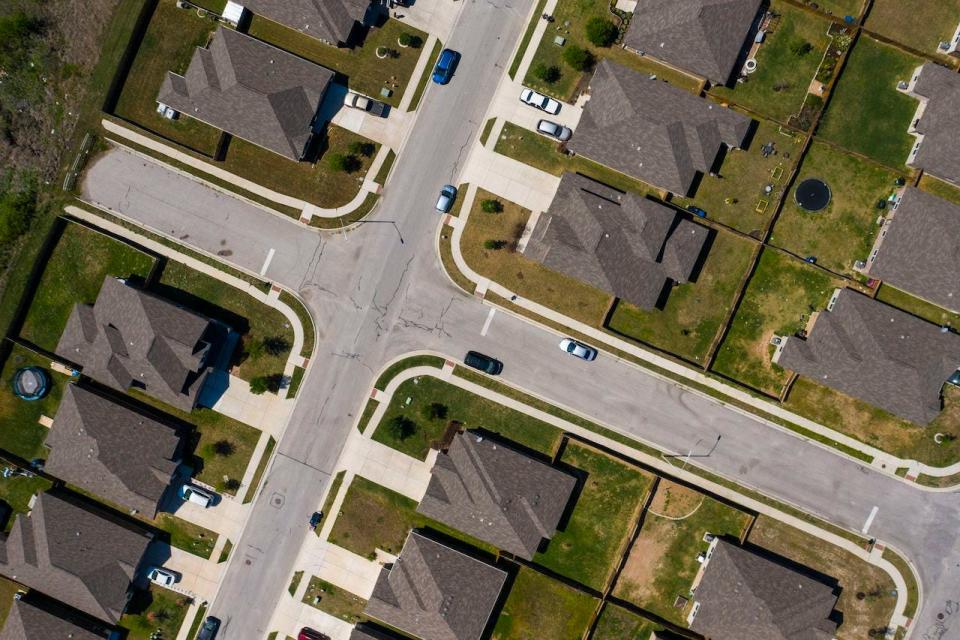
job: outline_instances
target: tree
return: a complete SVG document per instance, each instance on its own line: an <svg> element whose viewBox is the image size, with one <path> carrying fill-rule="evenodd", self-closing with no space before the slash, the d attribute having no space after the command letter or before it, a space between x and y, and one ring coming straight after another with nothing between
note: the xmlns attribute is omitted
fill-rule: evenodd
<svg viewBox="0 0 960 640"><path fill-rule="evenodd" d="M398 41L400 45L406 47L419 48L422 44L422 39L418 36L405 32L399 36Z"/></svg>
<svg viewBox="0 0 960 640"><path fill-rule="evenodd" d="M402 415L398 415L393 417L387 424L388 432L395 438L402 441L410 437L416 433L418 429L417 424L412 420Z"/></svg>
<svg viewBox="0 0 960 640"><path fill-rule="evenodd" d="M798 57L802 57L809 53L813 48L812 44L805 40L801 39L793 44L791 47L791 52Z"/></svg>
<svg viewBox="0 0 960 640"><path fill-rule="evenodd" d="M351 155L369 157L374 154L375 145L369 142L355 141L348 144L348 150Z"/></svg>
<svg viewBox="0 0 960 640"><path fill-rule="evenodd" d="M484 242L484 248L488 250L499 250L506 246L506 242L502 240L489 239Z"/></svg>
<svg viewBox="0 0 960 640"><path fill-rule="evenodd" d="M423 417L429 420L445 420L448 414L448 406L438 402L434 402L421 407L421 413Z"/></svg>
<svg viewBox="0 0 960 640"><path fill-rule="evenodd" d="M260 395L268 391L274 393L278 392L284 380L283 374L272 374L265 376L258 376L250 380L250 392L255 395Z"/></svg>
<svg viewBox="0 0 960 640"><path fill-rule="evenodd" d="M261 343L264 350L272 356L279 356L285 354L291 347L290 343L285 337L279 336L274 336L272 337L264 338Z"/></svg>
<svg viewBox="0 0 960 640"><path fill-rule="evenodd" d="M586 34L589 41L596 46L601 47L608 47L615 42L619 34L619 28L611 21L598 16L589 20L586 26Z"/></svg>
<svg viewBox="0 0 960 640"><path fill-rule="evenodd" d="M222 457L227 457L231 455L235 452L235 446L230 440L222 439L214 443L213 448L215 454Z"/></svg>
<svg viewBox="0 0 960 640"><path fill-rule="evenodd" d="M553 83L560 79L561 75L561 71L559 67L555 65L551 65L549 66L543 63L538 63L533 70L533 75L538 79L549 84Z"/></svg>
<svg viewBox="0 0 960 640"><path fill-rule="evenodd" d="M572 45L564 51L563 56L565 62L577 71L587 71L594 65L595 59L592 53L588 50L574 45Z"/></svg>
<svg viewBox="0 0 960 640"><path fill-rule="evenodd" d="M348 173L352 173L358 170L362 165L361 161L354 155L348 155L336 153L328 156L328 166L333 170Z"/></svg>
<svg viewBox="0 0 960 640"><path fill-rule="evenodd" d="M485 199L481 201L481 208L483 212L490 213L499 213L503 211L503 207L502 203L498 200L494 199Z"/></svg>

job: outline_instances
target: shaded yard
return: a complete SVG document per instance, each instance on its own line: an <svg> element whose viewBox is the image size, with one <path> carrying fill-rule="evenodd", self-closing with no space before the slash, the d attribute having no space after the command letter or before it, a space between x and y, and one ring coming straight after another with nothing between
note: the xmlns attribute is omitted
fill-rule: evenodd
<svg viewBox="0 0 960 640"><path fill-rule="evenodd" d="M818 264L836 272L855 276L854 262L867 259L880 228L878 218L887 211L877 208L878 201L885 201L896 190L895 179L901 176L894 172L821 143L813 143L806 154L793 188L808 177L822 179L829 185L832 195L830 205L818 212L806 212L797 204L794 191L789 194L773 231L770 242L802 257L815 256Z"/></svg>
<svg viewBox="0 0 960 640"><path fill-rule="evenodd" d="M941 41L948 41L953 35L960 19L960 0L929 0L905 3L901 0L874 0L870 13L865 23L866 28L895 41L927 54L936 56L955 65L958 60L938 51L938 46Z"/></svg>
<svg viewBox="0 0 960 640"><path fill-rule="evenodd" d="M790 375L771 360L774 348L769 342L774 335L789 336L806 327L811 313L823 309L834 289L840 285L839 281L810 265L771 249L765 248L726 336L717 353L712 369L756 389L777 396Z"/></svg>
<svg viewBox="0 0 960 640"><path fill-rule="evenodd" d="M50 480L37 476L30 477L18 476L7 478L0 478L0 499L9 504L13 511L7 523L8 530L12 525L17 513L27 513L29 509L29 504L33 496L48 490L54 485ZM11 466L4 463L0 466Z"/></svg>
<svg viewBox="0 0 960 640"><path fill-rule="evenodd" d="M509 594L494 628L491 640L580 640L585 634L597 605L597 600L562 583L542 575L526 567L521 567L514 580Z"/></svg>
<svg viewBox="0 0 960 640"><path fill-rule="evenodd" d="M19 585L12 581L5 578L0 577L0 627L5 624L8 615L14 601L14 596L20 589Z"/></svg>
<svg viewBox="0 0 960 640"><path fill-rule="evenodd" d="M125 613L120 619L119 626L128 630L126 640L141 640L170 639L175 638L183 622L191 600L186 596L151 584L149 589L135 591Z"/></svg>
<svg viewBox="0 0 960 640"><path fill-rule="evenodd" d="M960 205L960 188L935 178L925 173L921 178L918 186L922 190L954 203Z"/></svg>
<svg viewBox="0 0 960 640"><path fill-rule="evenodd" d="M662 626L620 607L608 603L604 607L590 640L650 640L654 632L662 630Z"/></svg>
<svg viewBox="0 0 960 640"><path fill-rule="evenodd" d="M218 538L218 533L177 517L169 513L161 513L151 522L156 526L170 535L170 545L177 548L191 553L205 559L209 559Z"/></svg>
<svg viewBox="0 0 960 640"><path fill-rule="evenodd" d="M49 430L38 423L41 416L54 417L69 378L50 369L51 360L13 343L10 354L3 366L0 382L0 422L4 427L0 430L0 449L27 460L46 457L46 449L43 444ZM12 380L16 370L26 366L40 366L47 372L50 382L49 392L42 399L31 401L21 400L13 393Z"/></svg>
<svg viewBox="0 0 960 640"><path fill-rule="evenodd" d="M302 601L322 611L351 624L355 624L363 620L362 611L368 601L339 587L317 577L313 576L310 580Z"/></svg>

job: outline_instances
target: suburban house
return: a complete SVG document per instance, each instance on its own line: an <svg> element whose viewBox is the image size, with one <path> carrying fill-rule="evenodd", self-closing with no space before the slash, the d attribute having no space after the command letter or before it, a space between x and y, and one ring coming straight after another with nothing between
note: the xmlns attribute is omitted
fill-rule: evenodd
<svg viewBox="0 0 960 640"><path fill-rule="evenodd" d="M624 45L628 48L679 69L701 76L718 85L727 84L744 52L750 35L758 21L763 0L639 0L624 39Z"/></svg>
<svg viewBox="0 0 960 640"><path fill-rule="evenodd" d="M423 536L416 532L410 532L397 560L391 567L382 569L370 598L364 610L364 614L408 634L427 640L478 640L484 632L508 575L504 571Z"/></svg>
<svg viewBox="0 0 960 640"><path fill-rule="evenodd" d="M219 27L206 48L198 47L184 76L168 72L157 97L158 103L294 161L302 160L309 153L314 136L323 127L318 111L335 72L231 29Z"/></svg>
<svg viewBox="0 0 960 640"><path fill-rule="evenodd" d="M553 535L575 488L576 478L476 432L457 433L446 452L439 454L431 471L431 481L416 511L520 557L532 559L542 540Z"/></svg>
<svg viewBox="0 0 960 640"><path fill-rule="evenodd" d="M943 385L960 367L960 336L905 312L848 289L842 289L835 293L826 310L816 314L806 339L794 336L785 338L774 354L774 362L816 382L883 409L902 418L921 425L928 425L941 412Z"/></svg>
<svg viewBox="0 0 960 640"><path fill-rule="evenodd" d="M694 602L688 621L692 630L711 640L740 640L747 638L770 640L829 640L835 637L838 625L832 615L839 596L839 587L835 579L792 568L755 552L719 538L713 538L694 583Z"/></svg>
<svg viewBox="0 0 960 640"><path fill-rule="evenodd" d="M960 252L960 206L913 187L907 187L882 228L867 263L866 273L895 287L955 312L960 312L960 283L955 264Z"/></svg>
<svg viewBox="0 0 960 640"><path fill-rule="evenodd" d="M0 632L0 640L103 640L111 638L111 633L101 624L92 624L90 620L83 623L75 616L61 615L52 611L49 607L40 606L24 598L16 597L13 602L3 628Z"/></svg>
<svg viewBox="0 0 960 640"><path fill-rule="evenodd" d="M106 276L94 305L77 304L72 311L55 352L71 362L81 366L85 375L118 390L139 389L152 397L189 412L194 407L209 372L209 365L217 348L222 330L212 321L115 278Z"/></svg>
<svg viewBox="0 0 960 640"><path fill-rule="evenodd" d="M10 532L0 542L0 574L101 620L116 624L126 607L131 593L131 584L152 539L152 534L133 529L48 493L42 493L36 498L30 514L19 514Z"/></svg>
<svg viewBox="0 0 960 640"><path fill-rule="evenodd" d="M744 145L753 123L749 117L623 66L604 60L598 66L589 86L590 99L586 102L577 132L567 145L568 149L634 178L679 195L688 195L700 174L710 173L723 147L738 148Z"/></svg>
<svg viewBox="0 0 960 640"><path fill-rule="evenodd" d="M223 15L242 16L245 9L258 16L277 23L334 46L340 46L348 43L355 29L364 23L367 13L371 7L371 0L235 0L228 3ZM240 22L241 18L233 16L232 23Z"/></svg>
<svg viewBox="0 0 960 640"><path fill-rule="evenodd" d="M349 640L401 640L399 636L393 635L371 626L367 624L361 623L353 628L350 635Z"/></svg>
<svg viewBox="0 0 960 640"><path fill-rule="evenodd" d="M916 139L905 164L922 169L927 173L960 186L960 155L956 151L956 140L960 138L960 120L957 116L957 106L960 102L960 75L940 65L928 62L918 67L905 87L901 84L901 90L918 100L919 104L908 130Z"/></svg>
<svg viewBox="0 0 960 640"><path fill-rule="evenodd" d="M45 462L45 472L101 497L108 501L150 518L154 517L178 467L182 452L180 435L172 428L74 384L69 384L66 389L45 443L51 450Z"/></svg>
<svg viewBox="0 0 960 640"><path fill-rule="evenodd" d="M633 193L624 193L578 174L565 173L550 207L537 221L524 252L525 256L551 269L584 282L644 309L652 309L662 304L673 283L687 283L695 276L710 232L706 227L682 218L674 209Z"/></svg>

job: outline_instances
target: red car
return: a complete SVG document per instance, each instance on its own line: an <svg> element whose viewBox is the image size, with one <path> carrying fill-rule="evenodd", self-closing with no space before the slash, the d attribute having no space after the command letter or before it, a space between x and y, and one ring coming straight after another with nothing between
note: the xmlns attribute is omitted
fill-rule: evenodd
<svg viewBox="0 0 960 640"><path fill-rule="evenodd" d="M329 636L319 632L307 627L305 627L300 630L298 637L298 640L330 640Z"/></svg>

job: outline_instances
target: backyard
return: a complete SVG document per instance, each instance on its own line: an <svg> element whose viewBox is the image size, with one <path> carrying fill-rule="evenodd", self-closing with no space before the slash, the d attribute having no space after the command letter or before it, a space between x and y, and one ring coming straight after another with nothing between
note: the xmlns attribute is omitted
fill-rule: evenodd
<svg viewBox="0 0 960 640"><path fill-rule="evenodd" d="M898 308L940 326L947 325L960 330L960 313L951 312L937 305L925 301L893 287L887 284L882 284L877 292L876 299Z"/></svg>
<svg viewBox="0 0 960 640"><path fill-rule="evenodd" d="M815 256L819 265L838 273L855 276L854 263L868 258L875 239L880 230L878 220L886 211L878 208L878 201L888 205L887 198L898 188L894 182L900 176L890 170L822 143L813 143L805 156L795 185L810 177L824 180L830 188L831 200L825 209L815 212L806 211L798 205L793 193L789 194L769 241L801 257Z"/></svg>
<svg viewBox="0 0 960 640"><path fill-rule="evenodd" d="M322 611L351 624L355 624L363 620L362 613L367 601L339 587L317 577L313 576L310 580L302 601Z"/></svg>
<svg viewBox="0 0 960 640"><path fill-rule="evenodd" d="M527 567L521 567L516 576L492 634L492 640L581 640L589 627L597 605L597 600L562 583L540 574Z"/></svg>
<svg viewBox="0 0 960 640"><path fill-rule="evenodd" d="M118 624L128 631L126 640L167 640L176 638L184 619L191 600L187 596L151 584L149 589L134 591L133 596Z"/></svg>
<svg viewBox="0 0 960 640"><path fill-rule="evenodd" d="M678 597L689 598L691 585L700 566L696 557L710 546L704 539L706 533L740 539L750 523L751 515L689 488L666 480L662 480L647 512L639 535L635 541L626 564L614 589L614 594L677 625L685 626L690 603L680 608L674 605Z"/></svg>
<svg viewBox="0 0 960 640"><path fill-rule="evenodd" d="M654 632L662 630L662 626L618 606L607 603L605 604L590 640L650 640Z"/></svg>
<svg viewBox="0 0 960 640"><path fill-rule="evenodd" d="M817 3L819 10L827 14L842 18L848 15L858 18L863 9L865 0L818 0Z"/></svg>
<svg viewBox="0 0 960 640"><path fill-rule="evenodd" d="M536 554L534 561L544 567L598 591L603 591L617 568L641 510L653 485L653 475L597 450L569 441L560 460L560 467L581 478L582 488L567 524L551 538L545 552Z"/></svg>
<svg viewBox="0 0 960 640"><path fill-rule="evenodd" d="M38 422L41 416L53 418L57 412L65 387L69 380L67 376L50 370L50 360L13 342L10 354L4 363L0 380L0 421L4 426L0 431L0 449L26 460L46 457L46 449L42 446L49 430ZM13 392L12 381L15 371L26 366L37 366L43 368L48 375L50 382L49 390L44 397L38 400L29 401L18 398Z"/></svg>
<svg viewBox="0 0 960 640"><path fill-rule="evenodd" d="M6 524L8 530L13 524L16 514L29 512L29 504L34 495L47 491L52 487L52 480L38 476L27 477L18 475L7 478L0 477L0 499L11 507L13 512ZM7 468L5 461L2 466Z"/></svg>
<svg viewBox="0 0 960 640"><path fill-rule="evenodd" d="M840 281L811 265L772 249L763 250L758 264L728 331L717 353L712 370L770 395L778 396L789 377L788 372L772 362L773 346L770 342L774 336L789 336L806 327L811 314L824 308L834 289L841 285Z"/></svg>
<svg viewBox="0 0 960 640"><path fill-rule="evenodd" d="M904 165L914 139L906 132L918 105L916 100L898 91L897 82L909 80L921 60L893 47L882 44L866 36L861 36L853 48L836 87L828 108L818 128L817 134L850 150L864 154L888 166L898 168Z"/></svg>
<svg viewBox="0 0 960 640"><path fill-rule="evenodd" d="M953 35L960 19L960 0L929 0L925 2L905 3L901 0L874 0L868 17L865 23L865 28L924 53L936 56L955 65L957 60L939 52L938 47L940 42L949 40Z"/></svg>
<svg viewBox="0 0 960 640"><path fill-rule="evenodd" d="M928 174L924 174L921 178L918 186L922 190L954 203L960 205L960 188L934 178Z"/></svg>

